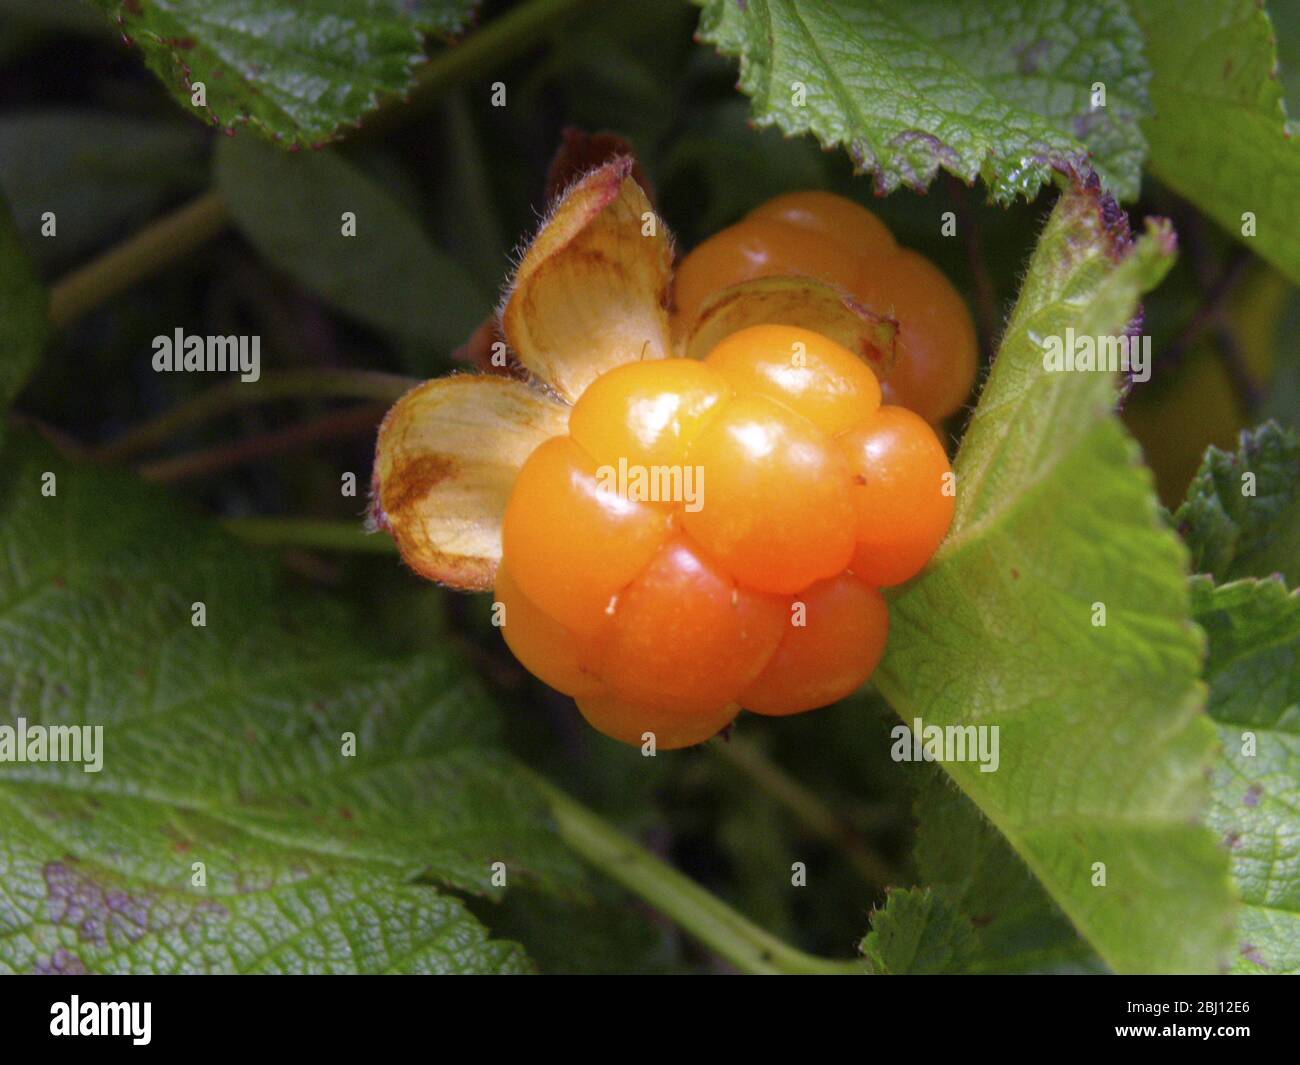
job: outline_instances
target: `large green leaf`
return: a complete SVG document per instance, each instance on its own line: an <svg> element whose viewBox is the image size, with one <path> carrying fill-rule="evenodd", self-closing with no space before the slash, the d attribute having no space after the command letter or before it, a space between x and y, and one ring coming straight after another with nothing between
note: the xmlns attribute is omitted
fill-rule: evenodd
<svg viewBox="0 0 1300 1065"><path fill-rule="evenodd" d="M1224 752L1213 776L1213 803L1207 818L1231 856L1231 868L1244 902L1238 917L1234 973L1300 973L1300 591L1289 594L1281 580L1244 580L1216 588L1206 577L1192 579L1195 615L1210 639L1206 678L1211 687L1209 709L1218 726Z"/></svg>
<svg viewBox="0 0 1300 1065"><path fill-rule="evenodd" d="M310 145L332 137L341 126L358 123L384 94L400 94L411 88L415 66L422 60L422 35L402 5L378 0L362 3L346 0L93 0L124 36L140 46L146 62L182 106L214 125L230 129L247 124L285 145ZM207 98L204 106L193 105L195 84L202 83Z"/></svg>
<svg viewBox="0 0 1300 1065"><path fill-rule="evenodd" d="M1151 114L1143 124L1150 146L1150 167L1157 176L1296 281L1300 283L1300 228L1296 224L1296 200L1300 185L1300 142L1294 122L1288 121L1277 66L1273 29L1263 3L1253 0L1141 0L1132 8L1144 31L1151 72ZM1243 237L1243 215L1248 212L1255 216L1255 236Z"/></svg>
<svg viewBox="0 0 1300 1065"><path fill-rule="evenodd" d="M937 770L924 775L916 802L917 834L915 859L921 881L967 918L974 930L974 942L962 959L965 972L998 972L1097 969L1093 954L1042 887L992 824Z"/></svg>
<svg viewBox="0 0 1300 1065"><path fill-rule="evenodd" d="M47 298L20 243L16 226L4 198L0 195L0 443L3 441L8 406L30 374L49 335Z"/></svg>
<svg viewBox="0 0 1300 1065"><path fill-rule="evenodd" d="M419 220L380 184L334 152L289 155L248 137L235 137L219 144L215 164L217 182L239 227L267 259L334 306L371 325L413 342L448 352L463 343L491 309L492 301L455 262L434 247L423 231ZM355 236L343 235L343 212L355 215Z"/></svg>
<svg viewBox="0 0 1300 1065"><path fill-rule="evenodd" d="M1194 823L1208 796L1205 775L1216 743L1197 682L1201 644L1189 612L1185 549L1160 520L1149 476L1114 414L1115 382L1107 372L1046 372L1043 341L1050 337L1111 335L1126 329L1141 293L1156 284L1173 260L1173 237L1166 223L1153 223L1135 245L1129 246L1123 217L1093 191L1076 189L1060 198L1036 249L994 366L957 459L957 509L951 534L927 571L893 598L888 654L876 676L879 687L904 720L944 726L998 726L1001 763L994 773L969 760L943 766L1013 847L1088 942L1117 971L1201 971L1215 969L1226 950L1232 907L1225 858L1206 829Z"/></svg>
<svg viewBox="0 0 1300 1065"><path fill-rule="evenodd" d="M1189 488L1188 497L1174 517L1191 550L1194 571L1213 575L1219 582L1280 573L1293 584L1300 582L1300 436L1271 422L1242 435L1237 452L1226 452L1212 446L1207 449L1201 468Z"/></svg>
<svg viewBox="0 0 1300 1065"><path fill-rule="evenodd" d="M275 568L129 478L73 469L23 435L6 450L0 490L0 724L102 726L102 771L69 762L0 761L0 970L79 966L94 971L319 971L517 968L524 962L516 948L492 942L460 902L436 886L494 896L492 863L503 862L508 885L567 882L570 864L535 793L496 743L497 718L451 652L391 660L377 653L335 602L287 587ZM194 862L205 864L206 887L192 884ZM193 603L204 603L206 626L194 626ZM355 734L355 757L345 754L345 733Z"/></svg>
<svg viewBox="0 0 1300 1065"><path fill-rule="evenodd" d="M1049 4L1012 0L958 4L939 0L695 0L703 6L700 37L740 60L740 88L752 97L756 122L794 134L813 133L824 146L845 146L858 170L874 172L878 192L890 192L901 184L920 189L928 185L940 167L970 183L981 176L998 200L1034 196L1055 167L1079 171L1091 161L1111 189L1124 198L1136 197L1145 145L1138 122L1148 112L1147 75L1139 31L1122 0L1062 0ZM1092 107L1094 84L1105 85L1106 106Z"/></svg>

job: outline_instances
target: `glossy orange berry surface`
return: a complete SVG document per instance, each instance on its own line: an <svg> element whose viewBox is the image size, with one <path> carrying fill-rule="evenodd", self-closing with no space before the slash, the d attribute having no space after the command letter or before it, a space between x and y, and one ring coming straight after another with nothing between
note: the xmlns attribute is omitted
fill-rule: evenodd
<svg viewBox="0 0 1300 1065"><path fill-rule="evenodd" d="M761 277L792 275L812 277L838 286L876 314L898 321L895 366L884 386L886 401L908 407L932 423L947 417L962 407L975 381L978 351L974 326L964 301L941 271L917 252L899 248L887 228L869 210L852 201L824 191L787 193L761 205L736 224L717 233L694 249L678 266L674 294L676 328L688 332L712 297L726 287Z"/></svg>
<svg viewBox="0 0 1300 1065"><path fill-rule="evenodd" d="M500 565L496 574L495 597L503 612L501 628L505 640L515 657L533 674L560 692L573 696L591 696L603 693L605 686L587 660L591 647L560 622L543 611L523 594L505 566Z"/></svg>
<svg viewBox="0 0 1300 1065"><path fill-rule="evenodd" d="M729 724L743 708L769 716L798 713L842 699L866 680L884 652L889 618L880 589L917 573L945 535L953 508L947 456L929 424L908 410L881 404L882 390L868 365L826 336L778 324L744 329L724 339L704 360L666 359L623 365L599 377L571 410L568 435L549 439L534 451L518 474L506 508L495 597L506 642L528 671L577 700L582 715L597 729L623 742L673 748L702 742Z"/></svg>
<svg viewBox="0 0 1300 1065"><path fill-rule="evenodd" d="M851 565L853 572L869 583L883 588L898 584L917 574L941 543L948 530L955 506L955 484L948 459L932 428L919 416L903 407L882 406L870 421L841 435L836 442L855 475L851 494L856 516L856 547Z"/></svg>
<svg viewBox="0 0 1300 1065"><path fill-rule="evenodd" d="M639 705L607 695L590 697L578 697L575 701L582 716L596 729L611 738L633 745L643 745L651 736L657 749L674 749L696 745L711 738L730 724L742 710L737 704L728 704L703 712L677 712Z"/></svg>
<svg viewBox="0 0 1300 1065"><path fill-rule="evenodd" d="M816 231L771 218L750 219L721 231L701 244L678 265L674 283L674 299L678 315L686 322L693 322L716 291L729 285L771 276L797 275L813 277L851 291L859 280L860 264L849 250Z"/></svg>
<svg viewBox="0 0 1300 1065"><path fill-rule="evenodd" d="M821 431L832 436L857 424L881 405L881 389L873 370L844 347L816 333L787 326L765 325L744 329L726 338L709 354L705 363L738 393L751 392L766 396L813 422Z"/></svg>
<svg viewBox="0 0 1300 1065"><path fill-rule="evenodd" d="M648 465L682 463L686 448L720 404L732 395L725 378L700 361L688 359L666 359L626 364L604 374L590 386L575 405L570 415L569 436L598 463L617 463L620 458Z"/></svg>
<svg viewBox="0 0 1300 1065"><path fill-rule="evenodd" d="M628 584L655 555L667 533L668 516L661 510L624 494L603 490L597 478L598 466L570 437L557 437L543 443L530 457L517 477L503 520L503 555L519 588L539 608L573 630L589 634L602 624L613 596Z"/></svg>
<svg viewBox="0 0 1300 1065"><path fill-rule="evenodd" d="M856 257L888 257L897 250L897 245L887 226L868 210L853 201L818 189L787 193L771 199L749 213L749 219L772 219L816 233L843 247Z"/></svg>
<svg viewBox="0 0 1300 1065"><path fill-rule="evenodd" d="M688 462L703 473L704 498L699 508L682 512L681 527L735 578L750 587L773 593L791 593L844 569L854 550L854 514L848 490L852 480L847 463L830 439L811 422L768 396L752 394L738 396L721 411L688 451Z"/></svg>
<svg viewBox="0 0 1300 1065"><path fill-rule="evenodd" d="M888 611L881 593L853 574L844 573L813 585L792 601L790 623L778 648L761 674L740 694L739 701L744 708L762 714L785 715L824 706L850 694L866 680L884 652L888 627Z"/></svg>
<svg viewBox="0 0 1300 1065"><path fill-rule="evenodd" d="M782 639L786 622L785 600L754 591L737 583L721 567L709 561L687 536L679 536L666 543L657 556L622 593L599 650L600 673L614 695L629 701L666 710L680 709L704 711L727 704L760 673Z"/></svg>
<svg viewBox="0 0 1300 1065"><path fill-rule="evenodd" d="M964 301L941 271L922 255L903 249L891 260L869 267L856 294L868 308L898 321L895 367L885 386L889 402L905 406L934 423L959 409L972 389L977 371L977 342L974 326Z"/></svg>

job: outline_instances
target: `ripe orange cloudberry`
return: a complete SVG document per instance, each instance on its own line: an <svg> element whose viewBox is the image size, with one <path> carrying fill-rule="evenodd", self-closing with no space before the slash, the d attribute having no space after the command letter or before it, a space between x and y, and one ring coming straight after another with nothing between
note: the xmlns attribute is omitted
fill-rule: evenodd
<svg viewBox="0 0 1300 1065"><path fill-rule="evenodd" d="M585 719L606 735L637 744L650 732L665 749L701 742L729 723L741 709L780 716L828 705L865 682L883 653L889 624L881 589L916 574L943 539L953 510L947 458L931 426L907 409L881 404L881 388L871 369L847 349L818 333L781 325L758 325L727 336L703 361L671 358L623 364L595 379L571 410L568 434L544 441L520 468L506 505L496 589L506 641L523 665L554 688L574 696Z"/></svg>
<svg viewBox="0 0 1300 1065"><path fill-rule="evenodd" d="M687 333L709 300L725 287L765 277L796 275L812 277L843 289L872 312L897 321L896 364L883 386L887 401L913 410L933 424L959 410L972 388L977 368L976 334L967 306L945 276L923 255L898 247L889 231L869 210L848 199L818 190L784 194L754 209L747 217L702 242L677 267L674 291L676 329Z"/></svg>
<svg viewBox="0 0 1300 1065"><path fill-rule="evenodd" d="M518 661L547 684L573 697L586 720L617 740L674 749L706 741L744 709L769 716L802 712L842 698L869 677L885 648L889 614L880 589L916 574L945 535L953 510L948 460L928 422L960 401L970 381L952 369L970 354L960 301L923 260L897 248L887 229L863 208L824 193L799 193L775 199L682 262L673 325L673 243L625 154L562 181L563 190L510 280L499 314L469 347L482 372L425 381L398 399L380 427L372 476L371 527L389 531L408 566L430 580L465 591L495 590L494 618ZM681 320L707 310L687 331Z"/></svg>

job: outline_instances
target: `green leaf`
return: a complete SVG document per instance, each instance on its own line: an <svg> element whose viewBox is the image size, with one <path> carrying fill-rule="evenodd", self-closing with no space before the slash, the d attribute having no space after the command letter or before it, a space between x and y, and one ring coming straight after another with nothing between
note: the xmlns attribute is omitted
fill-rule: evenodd
<svg viewBox="0 0 1300 1065"><path fill-rule="evenodd" d="M1280 69L1279 73L1284 87L1284 97L1289 113L1300 113L1300 6L1284 3L1274 3L1269 13L1274 26L1277 40L1277 50Z"/></svg>
<svg viewBox="0 0 1300 1065"><path fill-rule="evenodd" d="M1295 225L1296 190L1300 188L1300 144L1295 124L1287 119L1272 27L1264 5L1256 0L1143 0L1133 5L1134 15L1142 25L1151 72L1151 113L1142 126L1150 144L1151 172L1224 226L1228 231L1300 284L1300 229ZM1243 237L1243 214L1254 215L1256 236Z"/></svg>
<svg viewBox="0 0 1300 1065"><path fill-rule="evenodd" d="M1232 454L1212 446L1207 449L1201 468L1189 488L1188 497L1175 514L1175 521L1191 549L1194 572L1211 574L1219 582L1281 573L1293 584L1300 581L1300 436L1269 421L1250 433L1242 433L1238 450Z"/></svg>
<svg viewBox="0 0 1300 1065"><path fill-rule="evenodd" d="M916 801L917 837L915 859L921 880L969 920L975 931L975 941L965 965L968 972L1006 972L1075 969L1095 970L1099 963L1057 906L992 824L939 771L925 773Z"/></svg>
<svg viewBox="0 0 1300 1065"><path fill-rule="evenodd" d="M1300 779L1300 591L1289 594L1281 580L1244 580L1216 588L1208 578L1196 577L1191 582L1196 617L1210 639L1205 678L1210 686L1209 711L1217 724L1224 751L1212 777L1213 802L1207 818L1230 855L1232 872L1244 901L1238 917L1234 973L1300 973L1300 805L1297 801L1297 783Z"/></svg>
<svg viewBox="0 0 1300 1065"><path fill-rule="evenodd" d="M974 949L974 938L969 922L929 889L890 890L885 908L873 914L871 931L862 942L861 949L877 974L929 974L962 971Z"/></svg>
<svg viewBox="0 0 1300 1065"><path fill-rule="evenodd" d="M648 975L685 974L692 971L681 958L684 944L675 926L666 921L647 921L643 908L629 905L627 894L609 881L592 877L580 898L566 898L538 892L514 892L500 905L494 905L490 923L497 933L527 944L530 957L542 973L570 975Z"/></svg>
<svg viewBox="0 0 1300 1065"><path fill-rule="evenodd" d="M920 717L926 726L998 726L1000 754L996 772L970 761L948 761L943 767L1017 852L1085 939L1117 972L1215 970L1227 945L1232 907L1225 857L1196 818L1208 798L1205 774L1216 743L1197 682L1201 644L1189 610L1185 549L1160 519L1149 476L1114 414L1115 382L1107 372L1046 372L1043 363L1046 337L1114 335L1126 329L1142 293L1158 283L1173 259L1173 236L1166 222L1149 223L1147 233L1130 247L1122 214L1093 191L1078 188L1060 199L1039 241L992 371L956 461L957 508L950 536L927 570L892 599L889 649L875 682L905 722ZM1105 625L1095 625L1098 603L1106 608Z"/></svg>
<svg viewBox="0 0 1300 1065"><path fill-rule="evenodd" d="M755 120L761 126L776 124L788 134L812 133L825 147L845 146L858 170L874 172L877 191L884 194L903 184L923 190L941 167L968 183L983 177L995 199L1032 198L1054 170L1080 171L1092 163L1112 190L1126 199L1137 195L1145 145L1138 123L1148 112L1147 73L1139 31L1122 0L1070 0L1052 5L1002 0L975 5L929 0L696 0L702 7L700 38L740 61L740 88L752 97ZM1106 86L1106 107L1092 108L1093 84Z"/></svg>
<svg viewBox="0 0 1300 1065"><path fill-rule="evenodd" d="M17 229L5 199L0 195L0 443L3 443L8 407L34 368L49 335L46 292L37 279L19 240Z"/></svg>
<svg viewBox="0 0 1300 1065"><path fill-rule="evenodd" d="M308 146L331 138L341 126L359 123L383 95L406 93L413 84L414 67L423 59L420 32L398 5L322 0L92 0L124 36L140 46L147 64L184 108L227 130L246 124L286 146ZM193 94L198 82L204 86L206 105L196 107Z"/></svg>
<svg viewBox="0 0 1300 1065"><path fill-rule="evenodd" d="M0 119L0 184L11 203L20 232L45 275L81 264L86 256L111 239L128 236L133 228L152 218L179 195L198 190L206 180L206 138L201 131L179 120L144 119L91 109L54 108L6 115ZM57 223L57 240L41 235L44 212L53 212Z"/></svg>
<svg viewBox="0 0 1300 1065"><path fill-rule="evenodd" d="M382 4L390 8L395 16L407 19L422 31L448 36L460 33L469 26L479 5L479 0L381 0Z"/></svg>
<svg viewBox="0 0 1300 1065"><path fill-rule="evenodd" d="M498 744L496 715L451 651L386 659L333 600L287 586L273 566L129 478L73 468L23 435L6 450L0 492L0 725L102 727L101 771L75 763L0 760L0 970L28 971L63 964L99 971L352 971L520 968L519 951L492 941L459 901L439 888L499 896L491 881L493 862L504 862L509 884L564 885L574 873L539 797ZM204 604L206 625L195 626L194 603ZM207 886L194 884L195 862L202 862ZM46 471L55 475L55 495L45 495Z"/></svg>
<svg viewBox="0 0 1300 1065"><path fill-rule="evenodd" d="M288 155L248 137L237 137L220 143L215 160L216 180L240 229L268 260L335 307L368 324L412 342L448 352L463 343L491 309L491 301L456 263L435 248L425 235L418 219L380 184L334 152ZM355 214L355 236L343 235L343 213Z"/></svg>

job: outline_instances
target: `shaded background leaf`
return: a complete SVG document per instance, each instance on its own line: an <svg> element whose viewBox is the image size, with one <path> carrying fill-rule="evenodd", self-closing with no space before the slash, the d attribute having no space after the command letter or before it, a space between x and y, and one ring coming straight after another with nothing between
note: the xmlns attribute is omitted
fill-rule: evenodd
<svg viewBox="0 0 1300 1065"><path fill-rule="evenodd" d="M1190 487L1187 499L1175 514L1175 520L1191 550L1194 572L1210 574L1219 582L1281 573L1291 584L1300 579L1300 435L1269 422L1250 433L1242 433L1237 452L1226 452L1214 447L1208 448L1200 471Z"/></svg>
<svg viewBox="0 0 1300 1065"><path fill-rule="evenodd" d="M181 122L138 117L88 109L50 108L0 116L0 186L11 202L21 236L44 275L70 268L110 240L120 238L152 217L178 195L199 190L207 175L207 142L200 131ZM57 238L41 237L42 214L54 212L58 228Z"/></svg>
<svg viewBox="0 0 1300 1065"><path fill-rule="evenodd" d="M1142 125L1150 144L1150 168L1159 178L1195 204L1237 238L1300 284L1300 228L1295 224L1297 191L1300 187L1300 144L1294 122L1287 119L1272 24L1264 6L1254 0L1145 0L1132 6L1134 15L1142 25L1151 72L1151 112ZM1255 215L1256 236L1242 237L1243 213Z"/></svg>
<svg viewBox="0 0 1300 1065"><path fill-rule="evenodd" d="M0 503L4 566L0 574L0 694L6 724L103 726L103 769L89 774L79 764L5 762L0 770L5 875L0 903L0 959L8 969L28 971L67 951L92 971L349 969L519 967L517 952L485 942L481 927L447 891L500 894L490 881L493 862L505 862L510 884L560 887L574 877L571 859L554 836L542 803L500 747L494 710L449 647L401 658L381 655L337 601L293 588L268 564L126 477L78 471L23 435L7 449ZM189 883L194 861L206 863L206 888ZM42 472L57 476L57 495L41 494ZM192 603L204 603L206 626L193 626ZM356 735L355 758L342 754L345 732Z"/></svg>
<svg viewBox="0 0 1300 1065"><path fill-rule="evenodd" d="M1224 752L1213 774L1213 801L1206 818L1231 858L1232 873L1244 900L1237 919L1233 973L1300 973L1300 811L1294 802L1300 773L1300 592L1288 593L1282 580L1243 580L1215 588L1208 579L1199 576L1192 581L1194 610L1210 641L1205 677L1210 686L1209 710L1217 725Z"/></svg>
<svg viewBox="0 0 1300 1065"><path fill-rule="evenodd" d="M493 306L492 293L483 291L458 264L438 250L424 234L420 220L378 182L335 153L284 154L247 136L223 140L215 156L215 175L237 225L267 259L332 305L360 320L443 355L464 342ZM354 213L356 236L343 236L343 212Z"/></svg>
<svg viewBox="0 0 1300 1065"><path fill-rule="evenodd" d="M48 337L47 298L20 243L17 229L7 203L0 195L0 443L4 437L7 408L35 366Z"/></svg>

